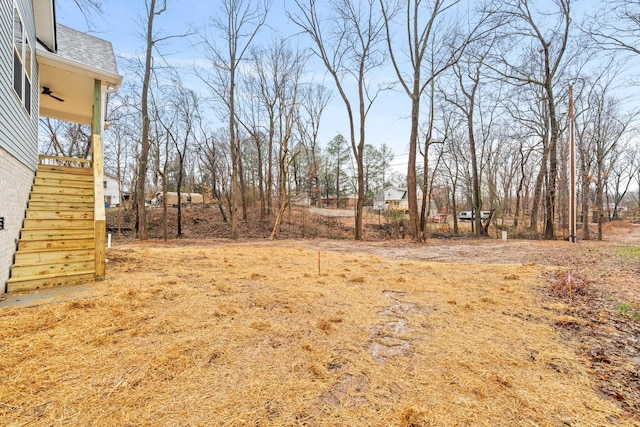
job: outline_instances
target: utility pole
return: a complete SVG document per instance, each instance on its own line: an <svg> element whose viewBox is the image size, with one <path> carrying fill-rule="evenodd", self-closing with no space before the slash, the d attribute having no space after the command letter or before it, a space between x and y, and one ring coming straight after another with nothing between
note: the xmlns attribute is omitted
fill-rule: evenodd
<svg viewBox="0 0 640 427"><path fill-rule="evenodd" d="M570 147L569 159L570 163L569 184L570 189L569 202L569 241L573 243L577 243L577 229L576 224L577 220L576 207L575 176L575 150L574 127L574 121L573 88L571 84L569 87L569 143Z"/></svg>

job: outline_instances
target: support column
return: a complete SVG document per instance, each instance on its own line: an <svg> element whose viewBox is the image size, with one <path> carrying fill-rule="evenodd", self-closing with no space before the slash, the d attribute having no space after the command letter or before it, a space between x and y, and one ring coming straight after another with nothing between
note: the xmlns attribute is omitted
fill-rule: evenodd
<svg viewBox="0 0 640 427"><path fill-rule="evenodd" d="M95 276L96 280L104 280L106 272L105 259L106 235L106 217L104 201L103 174L103 159L102 140L101 142L103 128L102 113L102 86L100 80L94 80L94 98L93 109L92 132L91 140L92 144L92 161L94 184L94 227L95 261Z"/></svg>

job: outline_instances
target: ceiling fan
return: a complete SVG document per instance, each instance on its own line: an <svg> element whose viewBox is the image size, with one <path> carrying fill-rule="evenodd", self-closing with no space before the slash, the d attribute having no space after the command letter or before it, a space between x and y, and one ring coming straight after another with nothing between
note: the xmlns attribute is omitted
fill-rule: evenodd
<svg viewBox="0 0 640 427"><path fill-rule="evenodd" d="M65 102L63 101L65 100L57 96L53 95L53 93L49 87L43 87L42 95L47 95L61 102Z"/></svg>

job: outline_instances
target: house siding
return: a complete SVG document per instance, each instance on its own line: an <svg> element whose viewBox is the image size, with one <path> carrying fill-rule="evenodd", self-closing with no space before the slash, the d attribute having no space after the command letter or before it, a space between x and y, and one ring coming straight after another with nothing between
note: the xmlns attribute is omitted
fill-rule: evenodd
<svg viewBox="0 0 640 427"><path fill-rule="evenodd" d="M0 202L0 217L4 218L4 229L0 231L0 293L5 292L7 282L22 224L35 170L37 166L38 144L37 133L38 129L39 81L37 66L33 57L32 82L31 114L27 113L13 89L13 0L1 0L0 5ZM32 2L28 0L15 0L20 13L29 42L34 52L36 48L35 27Z"/></svg>
<svg viewBox="0 0 640 427"><path fill-rule="evenodd" d="M34 57L32 75L31 108L31 114L27 113L13 89L13 0L2 0L0 12L0 147L33 171L37 168L38 142L37 134L38 130L39 87L38 68ZM34 51L37 45L35 35L35 27L32 2L25 0L16 0L30 45ZM0 180L3 180L4 176L0 175Z"/></svg>
<svg viewBox="0 0 640 427"><path fill-rule="evenodd" d="M16 249L17 242L22 226L31 186L33 182L34 172L0 147L0 176L2 184L0 188L0 199L2 203L0 207L0 217L4 218L4 229L0 231L0 294L5 292L11 266Z"/></svg>
<svg viewBox="0 0 640 427"><path fill-rule="evenodd" d="M120 195L118 183L118 180L108 175L104 175L103 180L106 184L104 187L105 204L106 206L108 199L110 202L109 207L115 207L120 205Z"/></svg>

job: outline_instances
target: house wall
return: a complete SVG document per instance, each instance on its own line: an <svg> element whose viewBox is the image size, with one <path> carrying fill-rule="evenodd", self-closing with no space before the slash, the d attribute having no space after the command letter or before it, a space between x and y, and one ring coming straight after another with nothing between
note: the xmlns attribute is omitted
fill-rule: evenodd
<svg viewBox="0 0 640 427"><path fill-rule="evenodd" d="M4 230L0 230L0 293L4 292L16 247L16 240L19 235L37 163L38 147L37 135L38 127L38 114L39 82L37 66L33 55L31 115L27 113L13 88L13 0L3 0L0 4L0 217L4 217ZM31 47L35 50L36 45L33 6L31 0L15 0L21 16Z"/></svg>
<svg viewBox="0 0 640 427"><path fill-rule="evenodd" d="M39 91L40 91L37 66L34 58L32 71L31 114L27 113L20 100L15 93L13 87L13 0L1 2L0 11L0 132L0 148L4 149L25 165L35 171L37 164L38 147L37 138L38 125ZM34 50L37 45L35 34L35 28L32 2L24 0L15 0L21 15L30 44Z"/></svg>
<svg viewBox="0 0 640 427"><path fill-rule="evenodd" d="M4 293L17 244L23 221L31 187L33 182L34 172L24 165L3 149L0 148L0 190L0 217L4 217L4 229L0 231L0 293Z"/></svg>
<svg viewBox="0 0 640 427"><path fill-rule="evenodd" d="M118 186L118 180L104 174L103 182L104 184L104 189L105 203L110 199L110 206L113 207L119 206L121 202L120 199L120 194Z"/></svg>

